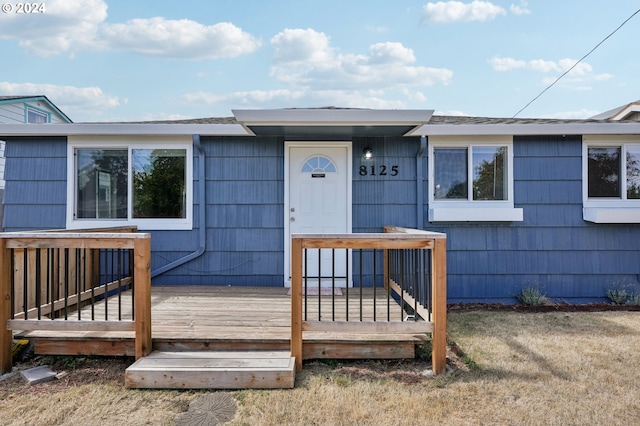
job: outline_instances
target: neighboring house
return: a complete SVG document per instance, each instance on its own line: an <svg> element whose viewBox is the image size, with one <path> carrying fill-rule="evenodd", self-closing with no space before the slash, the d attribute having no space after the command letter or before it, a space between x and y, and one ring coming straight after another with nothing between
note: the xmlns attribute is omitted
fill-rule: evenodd
<svg viewBox="0 0 640 426"><path fill-rule="evenodd" d="M633 102L597 115L590 118L599 120L604 119L619 121L620 120L627 120L640 121L640 100Z"/></svg>
<svg viewBox="0 0 640 426"><path fill-rule="evenodd" d="M72 121L45 96L0 96L0 124L5 123L25 123L34 124L57 123L71 123ZM5 159L4 153L5 147L5 142L0 139L0 200L2 199L5 183L4 177ZM2 217L2 209L0 204L0 221Z"/></svg>
<svg viewBox="0 0 640 426"><path fill-rule="evenodd" d="M0 96L0 123L25 123L36 124L59 123L71 123L72 121L57 107L45 96Z"/></svg>
<svg viewBox="0 0 640 426"><path fill-rule="evenodd" d="M432 116L431 110L317 109L237 110L228 118L142 123L65 124L54 126L0 125L0 139L7 141L7 159L4 227L8 231L60 228L76 229L131 224L151 233L153 284L279 286L289 284L289 237L295 233L380 232L385 224L447 233L448 302L512 302L524 287L536 286L556 300L578 303L603 300L607 289L623 286L640 288L640 122L629 120L554 120Z"/></svg>

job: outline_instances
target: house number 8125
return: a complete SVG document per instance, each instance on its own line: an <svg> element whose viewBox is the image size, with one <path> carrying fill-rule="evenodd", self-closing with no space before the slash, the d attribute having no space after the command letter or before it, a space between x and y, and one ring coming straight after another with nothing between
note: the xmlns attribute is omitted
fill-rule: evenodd
<svg viewBox="0 0 640 426"><path fill-rule="evenodd" d="M382 176L397 176L399 172L399 165L394 165L390 167L385 165L381 165L376 167L375 165L368 166L362 165L359 169L359 175L362 176L377 176L375 175Z"/></svg>

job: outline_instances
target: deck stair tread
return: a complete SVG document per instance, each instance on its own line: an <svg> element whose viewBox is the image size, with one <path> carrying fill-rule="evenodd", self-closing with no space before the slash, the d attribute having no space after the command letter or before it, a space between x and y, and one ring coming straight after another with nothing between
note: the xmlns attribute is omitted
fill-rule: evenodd
<svg viewBox="0 0 640 426"><path fill-rule="evenodd" d="M125 371L125 384L130 388L199 389L241 389L248 388L259 389L282 388L293 388L295 379L295 360L288 351L153 351L150 355L139 359Z"/></svg>

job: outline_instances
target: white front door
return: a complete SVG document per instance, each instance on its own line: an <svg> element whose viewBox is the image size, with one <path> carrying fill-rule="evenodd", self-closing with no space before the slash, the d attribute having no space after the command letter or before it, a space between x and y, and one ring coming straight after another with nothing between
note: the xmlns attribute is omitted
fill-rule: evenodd
<svg viewBox="0 0 640 426"><path fill-rule="evenodd" d="M296 143L285 144L285 167L287 171L285 178L285 284L290 285L290 234L309 233L317 233L326 234L351 232L351 144L346 142ZM336 285L345 286L348 281L347 272L350 261L347 251L326 249L319 252L315 250L308 250L304 275L317 281L319 278L324 285L331 286L331 275L336 277Z"/></svg>

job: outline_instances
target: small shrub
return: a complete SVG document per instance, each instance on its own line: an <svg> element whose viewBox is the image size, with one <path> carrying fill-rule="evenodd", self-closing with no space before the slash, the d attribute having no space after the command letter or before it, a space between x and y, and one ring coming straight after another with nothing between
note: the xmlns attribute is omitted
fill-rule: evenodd
<svg viewBox="0 0 640 426"><path fill-rule="evenodd" d="M631 296L630 296L626 303L630 305L639 306L640 306L640 294L635 294Z"/></svg>
<svg viewBox="0 0 640 426"><path fill-rule="evenodd" d="M432 345L431 341L429 341L424 343L415 345L415 356L416 358L427 362L431 361L432 355Z"/></svg>
<svg viewBox="0 0 640 426"><path fill-rule="evenodd" d="M534 286L529 286L522 289L520 294L517 297L520 302L526 305L533 306L539 306L545 304L549 299L542 293L538 287Z"/></svg>
<svg viewBox="0 0 640 426"><path fill-rule="evenodd" d="M608 289L606 294L607 298L613 303L617 305L622 305L626 303L629 298L629 294L625 289L621 288Z"/></svg>

